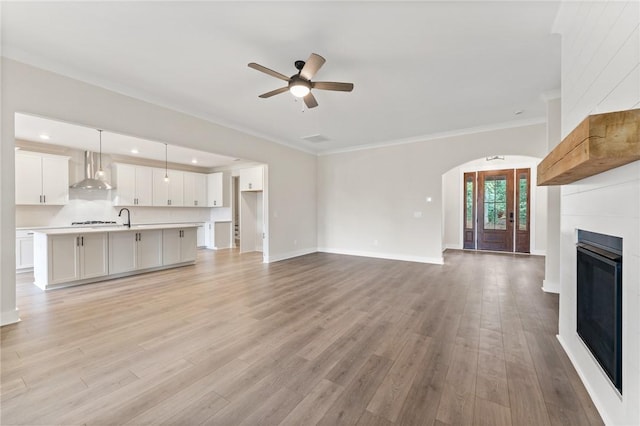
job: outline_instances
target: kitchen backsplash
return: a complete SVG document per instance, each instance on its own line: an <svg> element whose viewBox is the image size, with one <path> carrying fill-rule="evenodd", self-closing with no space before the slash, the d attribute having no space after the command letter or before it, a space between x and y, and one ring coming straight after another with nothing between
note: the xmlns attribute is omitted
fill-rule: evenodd
<svg viewBox="0 0 640 426"><path fill-rule="evenodd" d="M75 221L97 220L122 222L118 215L120 208L113 206L109 191L92 192L84 191L80 194L70 189L69 204L62 206L16 205L16 227L68 226ZM212 220L223 220L231 218L230 211L226 216L220 212L212 213L213 208L167 207L128 207L131 212L131 223L163 223L186 222L204 222Z"/></svg>

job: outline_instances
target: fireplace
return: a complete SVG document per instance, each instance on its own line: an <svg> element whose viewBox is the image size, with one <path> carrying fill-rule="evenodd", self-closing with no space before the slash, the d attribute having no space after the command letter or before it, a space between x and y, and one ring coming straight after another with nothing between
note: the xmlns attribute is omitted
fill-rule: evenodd
<svg viewBox="0 0 640 426"><path fill-rule="evenodd" d="M618 391L622 394L622 239L593 232L578 230L577 255L577 332Z"/></svg>

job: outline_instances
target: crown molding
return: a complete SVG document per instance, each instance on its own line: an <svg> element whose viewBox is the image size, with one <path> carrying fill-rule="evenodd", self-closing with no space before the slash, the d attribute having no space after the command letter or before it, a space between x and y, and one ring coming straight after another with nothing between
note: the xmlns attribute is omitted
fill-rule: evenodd
<svg viewBox="0 0 640 426"><path fill-rule="evenodd" d="M169 103L143 91L128 86L106 81L106 80L89 76L82 72L54 61L44 61L34 58L18 49L10 48L4 48L1 54L2 57L22 64L87 84L160 107L196 118L254 137L312 155L317 155L316 151L305 147L295 145L291 143L276 139L270 136L233 123L212 117L205 113L188 109L181 106Z"/></svg>
<svg viewBox="0 0 640 426"><path fill-rule="evenodd" d="M472 134L513 128L524 127L546 123L546 118L539 117L528 119L516 120L508 122L494 124L437 133L396 140L361 145L338 149L322 151L316 155L323 156L378 148L422 142Z"/></svg>

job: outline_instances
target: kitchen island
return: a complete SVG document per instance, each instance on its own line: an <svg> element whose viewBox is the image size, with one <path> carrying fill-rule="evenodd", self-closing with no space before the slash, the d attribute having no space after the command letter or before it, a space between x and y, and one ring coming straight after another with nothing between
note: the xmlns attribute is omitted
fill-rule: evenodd
<svg viewBox="0 0 640 426"><path fill-rule="evenodd" d="M124 226L107 226L79 228L34 229L34 284L45 290L62 287L96 282L153 271L195 264L196 259L197 229L201 224L160 224Z"/></svg>

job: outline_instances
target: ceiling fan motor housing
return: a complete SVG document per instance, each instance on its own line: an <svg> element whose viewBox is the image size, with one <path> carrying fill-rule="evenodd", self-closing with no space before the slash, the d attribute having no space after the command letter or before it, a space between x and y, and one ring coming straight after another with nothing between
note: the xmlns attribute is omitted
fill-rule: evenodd
<svg viewBox="0 0 640 426"><path fill-rule="evenodd" d="M300 71L303 69L306 62L301 60L298 60L294 62L294 65L297 70Z"/></svg>

